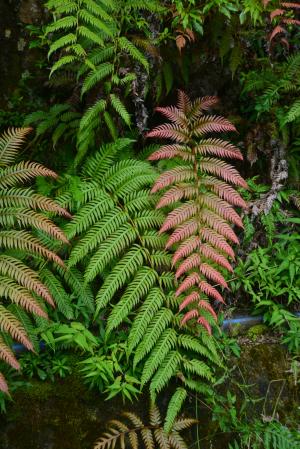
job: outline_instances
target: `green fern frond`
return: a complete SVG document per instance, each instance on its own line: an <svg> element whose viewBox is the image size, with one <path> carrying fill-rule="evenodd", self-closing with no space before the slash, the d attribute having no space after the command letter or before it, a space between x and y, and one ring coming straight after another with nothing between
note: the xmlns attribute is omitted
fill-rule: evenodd
<svg viewBox="0 0 300 449"><path fill-rule="evenodd" d="M187 395L187 393L185 389L181 388L177 388L170 401L168 405L164 426L164 429L168 434L174 426L175 421L186 399Z"/></svg>
<svg viewBox="0 0 300 449"><path fill-rule="evenodd" d="M168 383L172 377L176 375L181 362L182 358L179 352L175 351L170 351L164 361L161 365L156 373L153 378L150 385L150 392L152 397L156 397L156 394L160 392Z"/></svg>
<svg viewBox="0 0 300 449"><path fill-rule="evenodd" d="M118 303L113 309L109 317L107 324L107 333L109 333L119 325L129 314L139 302L142 298L146 296L150 290L155 284L157 275L155 271L150 268L146 267L141 267L137 272L133 280L131 281L121 299Z"/></svg>
<svg viewBox="0 0 300 449"><path fill-rule="evenodd" d="M160 288L155 287L150 290L138 313L135 318L128 337L128 348L129 352L132 352L134 348L138 345L144 336L149 325L154 316L165 302L165 297L162 292Z"/></svg>
<svg viewBox="0 0 300 449"><path fill-rule="evenodd" d="M144 385L150 380L159 367L164 361L170 351L175 347L177 339L176 333L174 329L166 329L160 337L155 345L155 346L144 366L141 379L141 384Z"/></svg>

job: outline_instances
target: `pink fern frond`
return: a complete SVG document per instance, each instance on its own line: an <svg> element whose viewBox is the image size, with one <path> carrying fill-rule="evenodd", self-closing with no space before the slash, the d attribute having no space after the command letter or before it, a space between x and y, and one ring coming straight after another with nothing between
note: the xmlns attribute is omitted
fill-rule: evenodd
<svg viewBox="0 0 300 449"><path fill-rule="evenodd" d="M224 158L231 158L236 159L243 160L243 157L239 149L230 143L219 139L215 139L211 138L212 139L204 139L200 141L198 145L193 148L198 154L205 155L213 155Z"/></svg>
<svg viewBox="0 0 300 449"><path fill-rule="evenodd" d="M213 230L209 228L201 228L199 233L201 238L215 247L222 251L234 260L235 256L233 251L230 245L227 243L225 238L218 233Z"/></svg>
<svg viewBox="0 0 300 449"><path fill-rule="evenodd" d="M224 256L217 252L214 248L207 244L201 244L199 250L201 255L207 258L212 260L212 261L228 270L229 272L233 272L233 269L228 261Z"/></svg>
<svg viewBox="0 0 300 449"><path fill-rule="evenodd" d="M177 208L173 211L169 213L159 232L162 233L177 226L181 224L195 215L197 211L198 207L196 203L194 202L189 202L185 204L184 205Z"/></svg>
<svg viewBox="0 0 300 449"><path fill-rule="evenodd" d="M148 138L156 138L171 139L176 141L180 143L184 143L188 142L189 139L185 129L173 124L164 124L158 126L151 131L146 134L147 139Z"/></svg>
<svg viewBox="0 0 300 449"><path fill-rule="evenodd" d="M209 335L211 335L212 334L211 327L207 320L203 317L199 317L197 321L198 325L199 324L206 329Z"/></svg>
<svg viewBox="0 0 300 449"><path fill-rule="evenodd" d="M167 171L161 175L160 175L158 179L155 183L151 191L153 193L154 193L171 185L178 182L187 181L193 180L195 176L193 170L190 169L184 166L181 166Z"/></svg>
<svg viewBox="0 0 300 449"><path fill-rule="evenodd" d="M193 235L197 230L198 228L198 222L194 219L192 219L180 226L173 232L168 241L166 245L166 249L170 248L174 243L181 242L181 241L186 239Z"/></svg>
<svg viewBox="0 0 300 449"><path fill-rule="evenodd" d="M300 3L286 2L282 2L281 5L283 7L289 9L289 8L294 9L294 8L296 9L300 9Z"/></svg>
<svg viewBox="0 0 300 449"><path fill-rule="evenodd" d="M185 115L182 111L175 107L173 106L169 106L171 107L157 107L155 110L160 113L166 117L171 121L174 123L179 126L187 126L187 119Z"/></svg>
<svg viewBox="0 0 300 449"><path fill-rule="evenodd" d="M20 370L20 365L18 361L11 350L6 344L0 335L0 359L4 361L12 367L17 370Z"/></svg>
<svg viewBox="0 0 300 449"><path fill-rule="evenodd" d="M216 195L207 193L200 196L199 199L201 204L207 207L218 214L218 215L226 220L231 222L240 227L243 228L243 224L241 219L234 209L225 201L220 199Z"/></svg>
<svg viewBox="0 0 300 449"><path fill-rule="evenodd" d="M208 296L212 297L212 298L221 303L224 304L224 300L223 298L216 288L211 285L207 282L205 281L201 281L199 284L199 289Z"/></svg>
<svg viewBox="0 0 300 449"><path fill-rule="evenodd" d="M179 311L181 311L185 308L191 304L191 303L200 301L200 296L198 292L193 292L186 296L186 297L181 303L179 307Z"/></svg>
<svg viewBox="0 0 300 449"><path fill-rule="evenodd" d="M208 301L204 300L200 300L198 304L199 308L208 311L212 316L215 321L216 323L217 321L217 316L214 310Z"/></svg>
<svg viewBox="0 0 300 449"><path fill-rule="evenodd" d="M198 253L193 253L183 261L177 270L175 274L176 279L177 279L182 275L188 271L201 265L201 259Z"/></svg>
<svg viewBox="0 0 300 449"><path fill-rule="evenodd" d="M192 236L181 244L177 250L176 250L172 259L172 261L173 265L181 259L186 257L192 253L195 249L199 247L201 241L198 236Z"/></svg>
<svg viewBox="0 0 300 449"><path fill-rule="evenodd" d="M165 145L161 147L151 155L148 158L148 160L152 160L171 159L177 157L178 157L185 161L193 162L195 158L193 154L188 150L188 148L178 144L174 144L172 145Z"/></svg>
<svg viewBox="0 0 300 449"><path fill-rule="evenodd" d="M284 18L283 17L282 22L288 25L298 25L299 27L300 23L300 20L289 18Z"/></svg>
<svg viewBox="0 0 300 449"><path fill-rule="evenodd" d="M275 17L282 16L285 12L285 10L277 8L278 9L276 9L270 13L270 20L272 21Z"/></svg>
<svg viewBox="0 0 300 449"><path fill-rule="evenodd" d="M229 121L223 117L219 116L214 116L207 115L200 118L196 123L193 131L196 136L201 136L207 133L216 132L223 132L236 131L235 126Z"/></svg>
<svg viewBox="0 0 300 449"><path fill-rule="evenodd" d="M9 393L9 391L7 383L2 373L0 371L0 390L4 393L8 395Z"/></svg>
<svg viewBox="0 0 300 449"><path fill-rule="evenodd" d="M191 102L188 96L182 90L178 90L178 98L177 107L185 114L188 112L191 106Z"/></svg>
<svg viewBox="0 0 300 449"><path fill-rule="evenodd" d="M182 293L192 287L199 284L201 281L200 275L196 272L193 272L185 278L178 288L175 293L175 297L177 297Z"/></svg>
<svg viewBox="0 0 300 449"><path fill-rule="evenodd" d="M191 309L193 310L188 311L184 316L181 321L181 326L185 325L189 320L193 319L198 317L199 315L198 311L195 309Z"/></svg>
<svg viewBox="0 0 300 449"><path fill-rule="evenodd" d="M214 106L219 102L219 98L215 96L206 96L197 99L192 102L191 105L189 112L190 114L190 118L193 119L197 118L203 114L202 110L203 111L207 111L208 110Z"/></svg>
<svg viewBox="0 0 300 449"><path fill-rule="evenodd" d="M242 187L247 189L248 187L246 182L240 175L236 169L229 164L226 163L217 159L211 158L203 158L200 163L200 168L205 172L210 173L216 175L220 177L226 181L231 183Z"/></svg>
<svg viewBox="0 0 300 449"><path fill-rule="evenodd" d="M156 208L161 208L178 201L184 198L189 200L190 199L195 198L198 192L197 188L195 186L187 184L180 184L182 185L178 185L171 188L162 196L157 205Z"/></svg>
<svg viewBox="0 0 300 449"><path fill-rule="evenodd" d="M270 36L269 41L271 42L277 35L285 33L287 31L284 28L279 25L275 27Z"/></svg>
<svg viewBox="0 0 300 449"><path fill-rule="evenodd" d="M206 224L214 230L216 231L227 239L232 241L234 243L239 244L239 241L236 235L232 229L227 223L226 221L221 219L218 215L209 210L205 209L204 208L201 212L201 217L205 224Z"/></svg>
<svg viewBox="0 0 300 449"><path fill-rule="evenodd" d="M221 181L214 177L207 176L203 181L203 183L206 187L211 189L214 192L221 198L225 200L232 205L238 206L246 209L248 207L247 204L236 190L225 182Z"/></svg>
<svg viewBox="0 0 300 449"><path fill-rule="evenodd" d="M228 289L228 287L227 283L222 275L215 269L211 266L206 263L204 263L200 265L200 271L204 276L222 286Z"/></svg>

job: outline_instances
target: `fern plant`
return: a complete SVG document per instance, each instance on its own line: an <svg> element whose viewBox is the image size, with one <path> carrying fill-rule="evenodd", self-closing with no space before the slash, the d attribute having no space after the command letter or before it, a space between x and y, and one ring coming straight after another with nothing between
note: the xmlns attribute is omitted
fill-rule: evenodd
<svg viewBox="0 0 300 449"><path fill-rule="evenodd" d="M128 330L125 342L127 346L126 352L130 358L134 374L141 373L140 379L142 388L148 383L152 400L163 390L172 378L176 379L178 386L170 405L174 417L184 402L187 388L201 392L206 391L213 378L213 367L221 363L213 340L201 329L196 331L180 329L180 317L177 313L178 303L173 290L174 277L171 270L171 257L164 247L166 243L166 235L157 233L165 218L164 212L154 209L155 197L150 194L150 187L157 178L157 171L147 162L134 159L119 160L121 154L128 151L131 141L127 139L119 139L114 143L103 146L95 156L88 159L81 172L81 182L82 200L74 202L68 189L60 195L61 204L76 212L73 219L65 228L66 236L74 243L68 262L69 268L79 264L84 268L84 277L87 282L93 282L97 288L96 301L96 315L105 318L106 336L125 324Z"/></svg>
<svg viewBox="0 0 300 449"><path fill-rule="evenodd" d="M235 127L225 118L204 113L217 103L217 97L205 97L192 101L180 90L177 107L160 107L156 109L169 119L171 123L160 125L148 133L148 137L170 139L175 143L164 145L150 156L149 160L175 159L176 163L175 167L162 173L153 186L152 193L164 191L157 205L157 210L168 206L172 208L160 229L160 233L173 230L166 244L166 248L176 247L171 263L177 268L175 276L179 283L175 296L185 293L180 305L180 311L186 310L181 324L195 318L210 334L212 330L207 316L216 321L216 315L207 298L211 298L219 303L224 301L216 286L228 287L221 270L233 271L227 258L234 259L234 253L228 242L239 243L231 225L243 226L240 218L232 206L246 207L244 200L230 184L246 188L247 184L234 167L216 157L242 159L241 151L229 142L209 136L206 134L235 131Z"/></svg>
<svg viewBox="0 0 300 449"><path fill-rule="evenodd" d="M252 96L253 92L256 93L254 103L255 114L257 118L263 117L269 113L274 121L275 119L277 123L276 131L281 133L286 145L291 137L297 137L300 117L300 102L299 98L300 90L300 79L299 75L300 63L300 54L296 53L288 58L284 63L276 63L271 67L265 67L258 78L256 71L250 71L244 78L244 87L243 92Z"/></svg>
<svg viewBox="0 0 300 449"><path fill-rule="evenodd" d="M30 128L19 128L9 130L0 137L0 246L1 250L0 259L0 358L16 369L20 368L19 363L10 349L8 335L25 345L27 349L33 350L33 346L24 327L26 320L23 310L34 314L40 317L47 318L47 314L43 306L44 301L54 307L55 299L37 271L29 265L30 259L51 261L59 266L63 266L63 261L44 241L37 233L41 232L52 240L68 243L66 236L43 212L47 212L66 217L70 216L66 210L47 197L38 194L33 190L22 185L39 176L44 176L56 178L56 174L52 171L39 164L31 162L15 162L20 147ZM2 375L0 381L0 389L7 392L8 388Z"/></svg>
<svg viewBox="0 0 300 449"><path fill-rule="evenodd" d="M81 98L85 100L87 107L80 121L78 136L78 148L80 153L84 153L91 142L95 130L100 128L101 123L107 126L111 136L115 139L118 133L114 115L128 126L132 125L130 114L125 104L125 98L132 89L132 84L136 77L134 68L136 64L142 66L145 71L149 71L149 63L142 47L147 49L150 45L145 45L145 38L134 39L129 37L131 22L136 20L139 15L145 11L152 13L164 11L157 0L142 1L128 0L79 0L73 1L69 0L63 3L59 0L49 0L46 5L53 15L53 22L46 27L46 36L52 36L48 55L56 58L51 70L50 76L61 70L70 69L75 72L81 87ZM147 41L149 33L146 26L145 32Z"/></svg>
<svg viewBox="0 0 300 449"><path fill-rule="evenodd" d="M155 405L151 403L149 413L149 424L145 424L139 416L131 412L124 412L122 415L126 421L115 419L110 421L108 429L99 439L94 445L94 449L110 449L118 446L124 449L127 440L131 449L137 449L143 446L147 449L152 449L156 447L160 449L168 448L175 449L187 449L187 444L179 433L197 423L197 420L190 418L180 418L175 420L170 429L166 430L163 426L162 419L159 408Z"/></svg>
<svg viewBox="0 0 300 449"><path fill-rule="evenodd" d="M300 4L295 2L286 2L280 0L271 10L269 16L270 22L275 25L268 39L270 44L272 45L276 39L279 39L281 43L289 47L289 42L287 38L287 26L300 26L300 21L295 16L295 11L300 10ZM264 7L266 7L270 4L271 0L263 0Z"/></svg>

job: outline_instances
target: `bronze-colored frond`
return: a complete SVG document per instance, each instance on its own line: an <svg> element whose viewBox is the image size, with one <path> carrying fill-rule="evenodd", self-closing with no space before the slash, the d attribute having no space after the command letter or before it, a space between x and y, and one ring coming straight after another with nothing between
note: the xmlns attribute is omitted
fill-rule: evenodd
<svg viewBox="0 0 300 449"><path fill-rule="evenodd" d="M31 128L18 128L9 130L0 137L0 278L0 358L14 368L19 369L19 364L1 336L1 332L10 334L12 338L23 344L27 349L32 350L33 346L22 323L16 317L13 312L13 307L17 307L28 312L47 319L47 314L43 307L42 300L54 307L55 303L47 287L41 280L35 266L30 266L36 258L54 262L56 265L64 266L63 262L59 256L45 244L39 233L45 234L51 239L65 243L69 243L61 229L44 213L48 212L63 216L70 217L69 213L50 199L42 195L35 193L32 189L21 186L38 176L44 176L57 177L55 173L39 164L31 162L21 162L14 164L18 151ZM8 393L8 387L0 372L0 390ZM5 306L10 302L14 304L11 311Z"/></svg>
<svg viewBox="0 0 300 449"><path fill-rule="evenodd" d="M124 412L122 415L128 423L117 419L109 421L107 429L94 445L94 449L113 449L117 447L121 449L125 449L125 443L128 442L131 449L139 449L143 447L146 449L187 449L187 445L179 432L186 429L197 423L197 420L189 418L175 418L170 421L167 415L164 427L162 424L162 419L158 406L152 403L150 407L149 416L149 424L145 424L139 416L131 412Z"/></svg>
<svg viewBox="0 0 300 449"><path fill-rule="evenodd" d="M241 160L243 155L236 146L224 140L207 136L207 134L235 131L234 125L223 117L212 115L206 112L217 103L217 97L205 97L191 101L184 92L180 92L177 107L156 108L156 110L168 118L171 123L160 125L148 133L148 137L166 138L176 141L157 149L149 159L154 160L175 158L177 165L159 176L152 189L153 193L163 191L157 207L173 206L173 210L169 212L159 232L172 231L166 246L170 247L177 244L172 261L176 269L175 277L179 282L175 296L185 295L180 306L180 311L186 311L181 324L193 319L211 333L209 317L216 322L216 315L208 299L224 302L215 285L228 289L222 270L232 271L228 258L234 259L234 253L229 243L239 244L238 238L231 226L243 227L242 221L233 206L246 207L246 203L233 186L247 187L246 182L234 167L218 158L231 158Z"/></svg>

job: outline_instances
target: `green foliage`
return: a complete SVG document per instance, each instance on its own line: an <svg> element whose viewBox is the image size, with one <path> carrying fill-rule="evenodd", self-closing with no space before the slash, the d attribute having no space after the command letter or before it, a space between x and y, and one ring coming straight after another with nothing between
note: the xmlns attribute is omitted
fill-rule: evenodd
<svg viewBox="0 0 300 449"><path fill-rule="evenodd" d="M77 112L63 113L61 119L57 112L57 104L50 111L51 115L40 122L38 129L39 134L44 129L55 126L53 137L54 145L60 137L68 138L67 134L77 134L77 145L79 153L79 161L87 150L94 142L95 133L99 133L101 126L106 124L109 132L114 139L117 137L117 130L112 117L116 116L123 121L125 125L131 126L131 119L125 99L133 88L132 83L136 80L135 66L138 65L148 72L149 66L147 55L138 48L131 33L132 23L138 23L139 15L145 13L161 13L164 9L158 1L142 2L115 0L108 2L98 0L68 1L63 7L60 0L47 1L47 7L53 15L53 21L46 28L45 33L51 40L48 57L56 57L49 76L55 76L57 72L70 71L76 75L77 82L81 87L81 97L85 105L85 111L79 121ZM145 36L141 39L151 44L150 36L146 24L139 28ZM37 113L28 120L41 120ZM69 109L70 105L58 105Z"/></svg>
<svg viewBox="0 0 300 449"><path fill-rule="evenodd" d="M80 177L82 197L75 202L68 188L61 192L60 203L75 211L73 220L65 226L66 235L74 242L68 263L69 267L81 264L84 268L84 277L87 282L94 282L97 288L96 299L96 318L105 319L105 338L108 342L112 335L125 325L128 329L125 341L125 351L134 371L126 373L127 377L118 378L114 386L107 387L103 382L103 376L109 376L102 368L106 361L100 353L100 360L91 358L86 369L87 378L91 366L99 364L99 373L93 381L97 384L99 379L101 390L105 387L112 395L117 391L126 396L124 384L132 384L128 376L136 378L136 372L143 388L148 383L153 398L166 387L172 377L187 387L192 380L194 389L213 379L213 373L208 364L220 364L219 358L212 338L208 336L205 330L198 330L195 339L193 328L183 331L180 327L180 316L177 312L177 301L174 296L170 257L164 249L166 237L157 232L164 218L163 213L154 209L153 204L156 198L151 196L149 189L157 177L157 171L147 162L134 159L119 160L122 153L131 142L127 140L121 139L112 144L104 145L94 157L90 157L82 168ZM183 403L183 394L178 393L174 397L168 417L168 426ZM131 396L135 392L127 386L127 391Z"/></svg>
<svg viewBox="0 0 300 449"><path fill-rule="evenodd" d="M236 440L229 445L229 449L246 449L250 447L254 449L299 449L300 447L299 432L293 432L279 422L273 422L266 424L260 422L256 422L251 426L246 426L245 424L241 430L241 436L240 441Z"/></svg>
<svg viewBox="0 0 300 449"><path fill-rule="evenodd" d="M300 60L300 54L296 53L288 57L286 61L282 63L277 62L270 66L266 63L262 65L258 75L257 69L249 72L243 76L243 93L252 95L254 99L253 106L256 119L265 118L269 116L276 120L279 132L281 132L286 143L289 143L286 135L288 131L290 138L297 135L297 129L300 115L299 106L300 80L299 74Z"/></svg>

